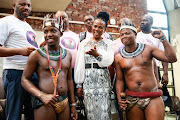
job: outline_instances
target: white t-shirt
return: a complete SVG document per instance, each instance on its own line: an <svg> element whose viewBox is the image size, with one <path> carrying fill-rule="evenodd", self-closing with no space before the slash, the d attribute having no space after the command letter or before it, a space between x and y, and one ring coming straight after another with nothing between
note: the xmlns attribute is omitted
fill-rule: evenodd
<svg viewBox="0 0 180 120"><path fill-rule="evenodd" d="M75 64L76 58L77 50L80 42L78 34L75 33L71 31L64 31L63 34L64 35L60 37L60 43L61 47L66 49L70 51L72 55L72 65L71 63L73 69Z"/></svg>
<svg viewBox="0 0 180 120"><path fill-rule="evenodd" d="M120 51L124 46L124 44L122 43L120 38L117 39L113 41L114 45L114 55L115 55L120 52Z"/></svg>
<svg viewBox="0 0 180 120"><path fill-rule="evenodd" d="M150 34L152 33L146 34L141 31L142 32L137 33L136 41L140 43L151 45L155 46L160 49L164 51L164 47L162 43L161 43L159 39L155 38ZM155 58L157 66L160 66L160 61L156 59Z"/></svg>
<svg viewBox="0 0 180 120"><path fill-rule="evenodd" d="M36 37L35 33L31 27L27 22L19 20L19 19L12 15L0 19L0 43L3 47L10 48L14 48L29 47L33 47L32 43L33 45L37 44L35 39ZM24 70L24 68L26 64L28 58L27 56L17 55L13 55L15 56L5 57L4 56L3 63L4 61L3 68L4 69L11 69Z"/></svg>

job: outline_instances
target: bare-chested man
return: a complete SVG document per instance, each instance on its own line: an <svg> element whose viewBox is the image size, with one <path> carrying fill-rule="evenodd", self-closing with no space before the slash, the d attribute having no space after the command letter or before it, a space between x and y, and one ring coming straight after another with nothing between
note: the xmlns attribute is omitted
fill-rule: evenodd
<svg viewBox="0 0 180 120"><path fill-rule="evenodd" d="M152 32L152 35L156 38L160 38L160 39L163 44L165 51L161 51L161 50L153 46L141 44L142 43L136 43L135 39L137 30L134 26L133 24L125 24L121 26L120 31L120 38L122 42L125 46L120 52L120 53L115 56L116 72L116 88L118 100L120 106L122 110L127 110L128 119L131 120L164 120L164 104L160 96L162 95L162 91L158 90L157 87L157 82L153 71L153 67L152 63L153 57L159 60L167 62L173 62L177 61L175 53L173 49L167 40L162 30L156 30ZM123 101L120 96L120 93L124 91L125 89L126 93L126 99L127 100ZM127 88L123 88L126 83Z"/></svg>
<svg viewBox="0 0 180 120"><path fill-rule="evenodd" d="M46 19L45 17L43 28L45 41L46 41L47 45L38 49L30 54L28 61L22 76L22 86L30 93L35 96L32 100L33 103L34 113L35 120L69 120L70 118L70 111L71 109L71 115L73 119L77 119L76 107L74 96L74 91L72 78L72 74L71 63L72 57L70 52L60 47L59 42L61 35L62 35L61 26L59 25L60 21L59 16L58 19L51 19L48 15ZM39 89L34 86L30 80L30 79L35 71L36 71L39 78ZM69 105L69 102L71 107L70 109Z"/></svg>

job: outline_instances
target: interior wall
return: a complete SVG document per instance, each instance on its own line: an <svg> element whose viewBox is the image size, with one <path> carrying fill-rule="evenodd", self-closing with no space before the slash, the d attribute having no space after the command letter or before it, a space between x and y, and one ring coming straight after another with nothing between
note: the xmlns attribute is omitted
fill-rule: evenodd
<svg viewBox="0 0 180 120"><path fill-rule="evenodd" d="M173 11L169 12L169 16L170 32L171 40L171 44L174 45L174 48L176 52L177 58L178 59L176 63L173 63L174 77L175 90L176 96L180 97L180 86L179 88L180 82L180 71L179 73L180 69L179 71L180 67L180 29L179 25L180 27L180 21L179 23L180 17L180 8L178 9L177 9Z"/></svg>

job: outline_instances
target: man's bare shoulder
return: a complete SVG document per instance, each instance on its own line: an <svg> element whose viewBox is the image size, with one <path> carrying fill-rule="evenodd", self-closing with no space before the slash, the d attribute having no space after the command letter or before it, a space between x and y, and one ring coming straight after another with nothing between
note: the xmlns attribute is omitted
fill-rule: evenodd
<svg viewBox="0 0 180 120"><path fill-rule="evenodd" d="M118 52L115 56L115 60L120 60L118 59L122 58L121 54L119 53Z"/></svg>
<svg viewBox="0 0 180 120"><path fill-rule="evenodd" d="M72 59L72 55L70 51L66 49L67 53L66 52L66 57L70 58L71 59Z"/></svg>
<svg viewBox="0 0 180 120"><path fill-rule="evenodd" d="M38 51L36 50L35 50L32 52L31 53L29 56L29 58L34 59L38 59L40 55Z"/></svg>

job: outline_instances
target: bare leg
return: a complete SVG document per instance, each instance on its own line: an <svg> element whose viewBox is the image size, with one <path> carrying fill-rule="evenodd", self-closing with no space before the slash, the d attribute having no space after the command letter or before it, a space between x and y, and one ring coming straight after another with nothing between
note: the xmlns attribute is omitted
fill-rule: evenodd
<svg viewBox="0 0 180 120"><path fill-rule="evenodd" d="M164 120L165 108L164 103L161 97L157 97L159 98L153 98L150 102L148 106L146 107L145 112L146 120Z"/></svg>
<svg viewBox="0 0 180 120"><path fill-rule="evenodd" d="M34 120L56 120L56 114L53 107L49 107L49 106L44 105L42 106L38 109L34 110Z"/></svg>
<svg viewBox="0 0 180 120"><path fill-rule="evenodd" d="M65 107L63 111L58 115L58 120L70 120L70 113L69 102Z"/></svg>
<svg viewBox="0 0 180 120"><path fill-rule="evenodd" d="M129 112L128 110L128 120L145 120L144 113L144 112L135 105L133 105L135 106L131 108ZM154 120L153 118L152 120Z"/></svg>

